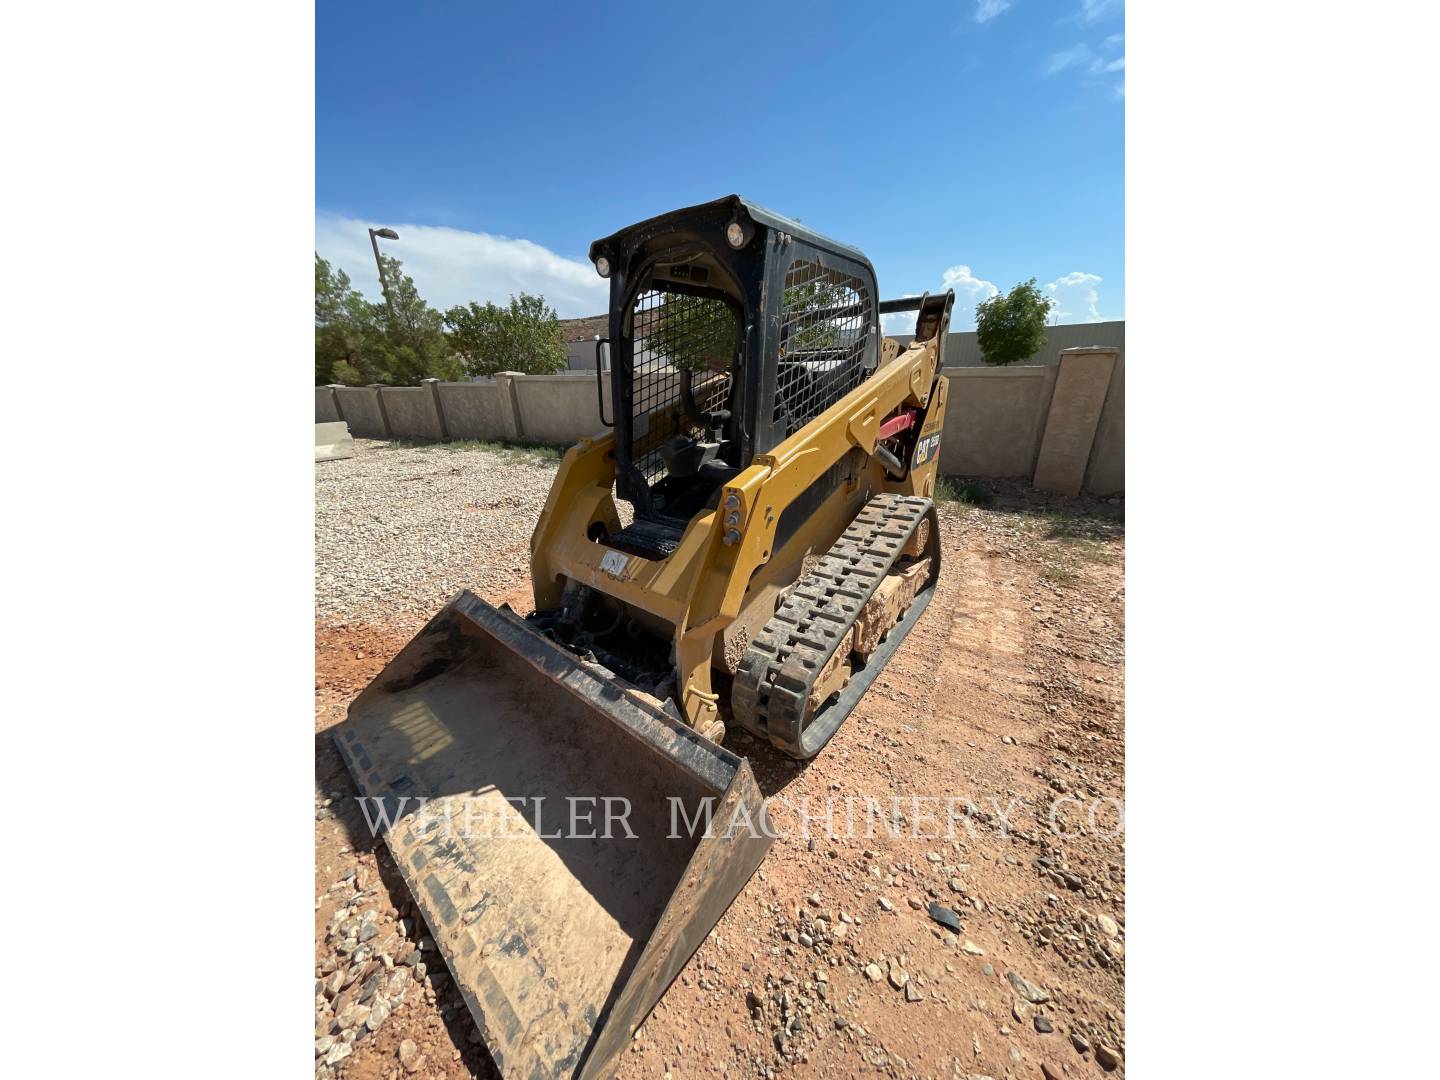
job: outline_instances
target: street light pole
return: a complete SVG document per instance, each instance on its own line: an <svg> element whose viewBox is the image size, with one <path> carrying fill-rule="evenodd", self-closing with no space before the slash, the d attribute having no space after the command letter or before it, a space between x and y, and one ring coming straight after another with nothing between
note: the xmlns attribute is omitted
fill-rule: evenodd
<svg viewBox="0 0 1440 1080"><path fill-rule="evenodd" d="M396 321L395 310L385 273L378 246L377 237L393 240L398 240L398 234L392 229L386 228L378 229L370 228L368 230L376 262L383 293L391 316L392 326Z"/></svg>

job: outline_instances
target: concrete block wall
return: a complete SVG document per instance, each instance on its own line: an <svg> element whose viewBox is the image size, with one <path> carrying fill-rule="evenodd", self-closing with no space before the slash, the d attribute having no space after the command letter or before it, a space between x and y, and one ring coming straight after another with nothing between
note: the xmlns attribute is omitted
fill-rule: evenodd
<svg viewBox="0 0 1440 1080"><path fill-rule="evenodd" d="M1084 486L1085 490L1098 495L1112 495L1123 491L1125 486L1124 373L1124 356L1121 352L1117 357L1091 452L1088 471Z"/></svg>
<svg viewBox="0 0 1440 1080"><path fill-rule="evenodd" d="M494 383L439 383L439 396L451 439L495 440L501 428L498 386Z"/></svg>
<svg viewBox="0 0 1440 1080"><path fill-rule="evenodd" d="M430 386L417 387L387 387L382 392L392 438L407 439L421 441L441 441L444 437Z"/></svg>
<svg viewBox="0 0 1440 1080"><path fill-rule="evenodd" d="M1050 406L1046 416L1043 438L1033 474L1033 482L1037 488L1072 495L1078 494L1082 489L1118 354L1114 349L1094 348L1075 348L1062 353Z"/></svg>
<svg viewBox="0 0 1440 1080"><path fill-rule="evenodd" d="M972 477L1015 477L1032 479L1037 487L1071 494L1083 490L1106 496L1124 491L1124 353L1115 348L1093 346L1061 350L1054 363L1000 368L956 366L943 370L951 385L941 457L941 473ZM316 422L345 421L355 437L430 441L462 439L540 441L564 446L604 431L599 412L594 373L532 376L502 371L492 381L465 383L426 382L422 387L317 387ZM604 386L606 419L614 419L608 376Z"/></svg>
<svg viewBox="0 0 1440 1080"><path fill-rule="evenodd" d="M1047 326L1045 330L1046 340L1037 353L1020 362L1026 365L1058 365L1060 354L1071 347L1100 347L1116 349L1123 353L1125 345L1125 320L1116 320L1091 323L1069 324ZM986 367L975 330L953 332L948 335L945 353L946 367ZM913 340L913 334L887 334L904 345Z"/></svg>
<svg viewBox="0 0 1440 1080"><path fill-rule="evenodd" d="M353 437L388 439L391 435L382 410L379 387L337 387L334 394L339 414L337 418L347 423Z"/></svg>
<svg viewBox="0 0 1440 1080"><path fill-rule="evenodd" d="M317 386L315 390L316 396L316 405L315 416L317 424L337 422L341 419L335 397L335 388L331 386Z"/></svg>
<svg viewBox="0 0 1440 1080"><path fill-rule="evenodd" d="M605 429L599 416L596 380L592 372L587 378L564 375L517 376L512 381L517 405L519 428L525 438L542 442L571 443L586 435L592 435ZM605 392L606 419L613 420L607 374Z"/></svg>
<svg viewBox="0 0 1440 1080"><path fill-rule="evenodd" d="M949 383L949 402L941 450L941 474L983 477L1029 477L1034 467L1057 369L1048 365L998 368L944 368Z"/></svg>

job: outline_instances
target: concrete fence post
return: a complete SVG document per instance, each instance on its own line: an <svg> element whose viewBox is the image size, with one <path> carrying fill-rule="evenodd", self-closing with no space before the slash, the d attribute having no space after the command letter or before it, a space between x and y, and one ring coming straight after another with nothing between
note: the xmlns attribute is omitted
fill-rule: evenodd
<svg viewBox="0 0 1440 1080"><path fill-rule="evenodd" d="M429 388L431 401L441 442L449 442L450 438L440 391L440 380L436 378L428 378L421 381Z"/></svg>
<svg viewBox="0 0 1440 1080"><path fill-rule="evenodd" d="M1093 495L1108 496L1123 492L1125 485L1125 360L1123 352L1118 357L1111 378L1108 393L1100 416L1085 482L1085 490Z"/></svg>
<svg viewBox="0 0 1440 1080"><path fill-rule="evenodd" d="M496 373L495 378L501 425L501 437L513 441L523 438L523 426L514 379L524 376L519 372L506 371Z"/></svg>
<svg viewBox="0 0 1440 1080"><path fill-rule="evenodd" d="M377 413L379 417L384 438L388 440L393 438L392 430L388 416L383 395L383 384L370 384L369 388L373 390Z"/></svg>
<svg viewBox="0 0 1440 1080"><path fill-rule="evenodd" d="M1098 425L1118 356L1118 349L1105 347L1079 347L1062 350L1033 478L1034 488L1069 495L1079 495L1084 482Z"/></svg>

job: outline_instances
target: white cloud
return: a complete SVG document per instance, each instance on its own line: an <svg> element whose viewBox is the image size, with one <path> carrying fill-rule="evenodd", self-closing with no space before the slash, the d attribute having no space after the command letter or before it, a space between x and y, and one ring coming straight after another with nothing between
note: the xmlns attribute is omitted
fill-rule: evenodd
<svg viewBox="0 0 1440 1080"><path fill-rule="evenodd" d="M1044 75L1048 77L1053 76L1073 66L1084 63L1090 60L1092 55L1088 46L1084 44L1079 44L1071 48L1053 54L1048 58L1044 70Z"/></svg>
<svg viewBox="0 0 1440 1080"><path fill-rule="evenodd" d="M1050 311L1051 322L1074 321L1096 322L1104 320L1098 309L1099 299L1098 286L1103 280L1099 275L1076 271L1062 276L1044 286L1044 290L1057 300L1057 305Z"/></svg>
<svg viewBox="0 0 1440 1080"><path fill-rule="evenodd" d="M998 294L998 289L993 282L976 277L968 265L958 264L947 269L942 276L942 288L936 292L954 288L956 295L951 321L952 331L974 329L975 307L981 301ZM883 333L891 335L913 335L917 316L915 310L881 316ZM916 296L920 294L910 293L905 296Z"/></svg>
<svg viewBox="0 0 1440 1080"><path fill-rule="evenodd" d="M564 257L530 241L438 226L366 221L322 212L317 215L315 251L347 272L354 286L373 299L381 297L367 228L384 224L399 232L399 241L381 241L383 251L400 259L423 297L437 310L472 301L503 303L520 291L544 296L562 319L603 313L608 307L608 282L600 278L588 261Z"/></svg>
<svg viewBox="0 0 1440 1080"><path fill-rule="evenodd" d="M1099 310L1100 299L1098 289L1103 280L1099 275L1075 270L1044 285L1042 290L1058 302L1050 314L1050 321L1071 323L1104 321L1105 317ZM952 332L975 329L975 308L981 301L997 295L1001 292L993 282L975 276L969 266L961 264L948 268L943 274L943 288L953 288L956 294L951 323ZM913 334L916 315L914 311L881 316L884 334L893 335Z"/></svg>
<svg viewBox="0 0 1440 1080"><path fill-rule="evenodd" d="M882 333L889 336L902 335L913 335L918 317L918 312L913 310L881 315ZM905 294L908 296L917 294Z"/></svg>
<svg viewBox="0 0 1440 1080"><path fill-rule="evenodd" d="M957 293L957 304L966 297L973 304L998 294L998 290L993 282L975 277L968 265L959 264L948 268L943 275L943 283L946 288L954 288Z"/></svg>
<svg viewBox="0 0 1440 1080"><path fill-rule="evenodd" d="M1120 14L1123 10L1123 0L1082 0L1079 15L1079 20L1087 24L1092 24L1111 16Z"/></svg>
<svg viewBox="0 0 1440 1080"><path fill-rule="evenodd" d="M1089 87L1110 82L1099 77L1123 72L1125 68L1125 57L1123 53L1124 33L1108 35L1094 50L1086 43L1079 43L1070 48L1050 54L1043 68L1044 77L1052 77L1068 70L1082 71L1081 84ZM1116 99L1123 99L1123 81L1112 86Z"/></svg>
<svg viewBox="0 0 1440 1080"><path fill-rule="evenodd" d="M1107 61L1100 57L1092 64L1091 71L1096 74L1112 74L1125 71L1125 57L1123 52L1119 56ZM1123 48L1124 34L1113 34L1106 38L1103 47L1107 50ZM1113 99L1118 100L1124 100L1125 86L1123 79L1119 82L1113 85Z"/></svg>
<svg viewBox="0 0 1440 1080"><path fill-rule="evenodd" d="M991 281L976 277L969 266L961 264L948 268L943 275L944 288L954 288L956 295L951 321L952 329L957 331L973 329L975 325L975 310L978 303L999 293L997 286Z"/></svg>
<svg viewBox="0 0 1440 1080"><path fill-rule="evenodd" d="M974 21L981 24L986 23L1012 7L1011 0L976 0L976 10L974 16Z"/></svg>

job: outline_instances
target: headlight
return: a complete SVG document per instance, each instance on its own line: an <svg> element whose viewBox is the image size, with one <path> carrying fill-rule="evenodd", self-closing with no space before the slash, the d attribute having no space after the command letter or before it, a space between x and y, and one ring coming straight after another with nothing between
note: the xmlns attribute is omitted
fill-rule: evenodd
<svg viewBox="0 0 1440 1080"><path fill-rule="evenodd" d="M751 230L739 221L733 221L727 225L725 233L727 241L731 247L738 250L746 245L750 238Z"/></svg>
<svg viewBox="0 0 1440 1080"><path fill-rule="evenodd" d="M601 256L595 260L595 268L598 274L603 278L608 278L611 271L610 264L607 257Z"/></svg>

